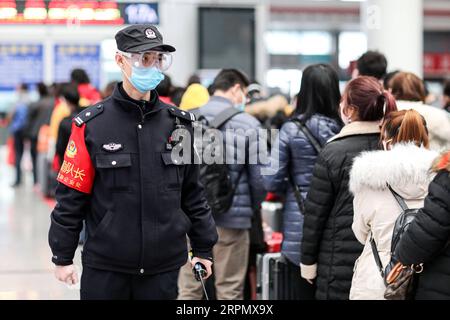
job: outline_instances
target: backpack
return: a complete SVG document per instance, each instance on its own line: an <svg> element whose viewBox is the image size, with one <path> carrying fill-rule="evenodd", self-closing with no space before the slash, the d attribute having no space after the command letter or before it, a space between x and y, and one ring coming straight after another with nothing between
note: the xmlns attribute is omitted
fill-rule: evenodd
<svg viewBox="0 0 450 320"><path fill-rule="evenodd" d="M200 168L200 180L204 187L206 199L214 215L226 213L231 207L234 195L241 176L244 170L240 171L236 182L234 184L230 175L228 166L226 163L226 146L224 142L222 155L223 163L217 163L207 164L201 161ZM237 114L242 112L233 107L230 107L219 113L216 117L209 121L201 114L199 109L190 111L196 116L197 120L202 123L202 137L206 134L208 129L219 129L229 120ZM195 142L205 145L204 138L201 142L197 141Z"/></svg>
<svg viewBox="0 0 450 320"><path fill-rule="evenodd" d="M9 129L11 133L15 134L13 133L23 132L27 124L28 118L28 109L27 105L23 103L19 103L16 107Z"/></svg>
<svg viewBox="0 0 450 320"><path fill-rule="evenodd" d="M300 132L301 130L307 139L312 145L318 154L322 151L322 147L318 140L315 138L307 127L307 126L302 123L299 119L292 119L291 121L295 124L296 124ZM305 210L305 200L301 194L301 190L299 186L294 182L293 177L289 174L288 178L291 185L293 187L294 193L295 198L301 213L304 214Z"/></svg>
<svg viewBox="0 0 450 320"><path fill-rule="evenodd" d="M397 257L394 254L395 251L401 238L405 232L409 227L411 223L420 212L422 210L418 208L413 209L408 207L403 198L388 185L389 190L393 195L402 210L401 214L398 217L395 222L392 236L391 247L391 258L389 262L383 270L383 268L375 241L372 236L370 240L373 254L381 275L385 281L385 285L389 285L386 279L394 267L399 261Z"/></svg>

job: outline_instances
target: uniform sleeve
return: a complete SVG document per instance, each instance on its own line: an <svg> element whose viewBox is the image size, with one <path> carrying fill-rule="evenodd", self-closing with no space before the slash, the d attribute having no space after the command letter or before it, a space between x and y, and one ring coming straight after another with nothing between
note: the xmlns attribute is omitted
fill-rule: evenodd
<svg viewBox="0 0 450 320"><path fill-rule="evenodd" d="M334 196L332 183L329 174L328 166L322 152L318 157L316 164L314 168L313 175L305 206L305 210L303 230L303 235L301 251L302 252L301 263L306 266L315 265L318 259L319 249L324 229L334 203Z"/></svg>
<svg viewBox="0 0 450 320"><path fill-rule="evenodd" d="M193 161L193 163L186 165L185 175L183 181L181 199L181 207L190 220L192 225L188 233L193 253L194 256L202 258L212 258L212 249L218 240L218 236L215 223L212 214L211 210L206 200L203 186L200 182L200 166ZM197 155L193 152L193 158Z"/></svg>
<svg viewBox="0 0 450 320"><path fill-rule="evenodd" d="M85 143L85 124L81 127L73 125L71 134L64 157L64 161L57 178L59 183L56 190L56 199L57 203L51 215L51 224L49 232L49 244L53 254L52 261L57 265L67 265L72 264L72 260L78 244L79 234L82 228L82 221L84 220L86 208L89 202L91 192L94 178L94 170L90 156Z"/></svg>
<svg viewBox="0 0 450 320"><path fill-rule="evenodd" d="M413 264L426 263L439 253L447 244L450 237L450 179L448 171L441 171L429 186L429 193L425 200L424 208L417 216L406 231L401 238L394 254L402 264L408 265Z"/></svg>
<svg viewBox="0 0 450 320"><path fill-rule="evenodd" d="M57 203L51 214L51 223L48 238L50 247L53 253L52 262L58 265L69 265L73 263L72 261L79 242L79 237L82 227L82 223L85 218L86 207L91 196L71 188L59 182L56 191L56 199Z"/></svg>

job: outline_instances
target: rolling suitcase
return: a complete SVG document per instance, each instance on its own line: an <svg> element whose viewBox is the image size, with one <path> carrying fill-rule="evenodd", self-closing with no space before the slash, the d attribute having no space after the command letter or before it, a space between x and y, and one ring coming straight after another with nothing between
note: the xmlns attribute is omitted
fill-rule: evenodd
<svg viewBox="0 0 450 320"><path fill-rule="evenodd" d="M289 284L289 275L287 263L281 253L269 253L257 256L257 300L286 300L291 298L293 294L290 291L291 286Z"/></svg>

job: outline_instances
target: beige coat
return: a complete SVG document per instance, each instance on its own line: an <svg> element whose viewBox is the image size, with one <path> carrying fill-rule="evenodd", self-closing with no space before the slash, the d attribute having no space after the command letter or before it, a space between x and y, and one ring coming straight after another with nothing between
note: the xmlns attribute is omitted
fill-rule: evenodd
<svg viewBox="0 0 450 320"><path fill-rule="evenodd" d="M258 118L270 118L276 115L277 111L283 111L286 115L290 115L292 113L293 109L288 103L287 99L281 95L276 95L268 99L255 102L246 106L244 111Z"/></svg>
<svg viewBox="0 0 450 320"><path fill-rule="evenodd" d="M397 101L398 110L407 110L412 109L420 113L425 119L427 123L427 127L429 132L430 142L430 148L436 150L448 150L450 147L450 114L444 110L439 108L423 104L422 102L408 101Z"/></svg>
<svg viewBox="0 0 450 320"><path fill-rule="evenodd" d="M438 155L437 153L411 144L398 144L390 151L375 151L363 153L355 159L350 175L349 189L354 195L354 219L352 228L356 237L364 246L363 252L355 263L350 296L351 300L370 300L383 299L385 285L375 262L370 243L370 234L372 233L378 248L379 254L384 267L389 262L391 241L394 224L401 211L400 207L386 185L391 185L393 189L403 197L410 208L418 208L423 206L423 201L427 194L428 186L434 175L429 170L433 161Z"/></svg>

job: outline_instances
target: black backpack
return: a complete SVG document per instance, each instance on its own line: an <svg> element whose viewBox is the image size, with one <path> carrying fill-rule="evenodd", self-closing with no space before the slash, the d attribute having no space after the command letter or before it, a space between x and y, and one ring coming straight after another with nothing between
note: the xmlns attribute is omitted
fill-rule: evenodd
<svg viewBox="0 0 450 320"><path fill-rule="evenodd" d="M387 276L399 260L394 254L397 246L401 238L410 225L417 215L422 209L418 208L413 209L408 207L403 198L389 186L388 187L391 192L395 198L402 210L401 214L397 218L394 226L391 244L391 258L389 262L383 270L383 268L376 244L372 236L370 240L373 254L381 275L384 279L387 285L386 278Z"/></svg>
<svg viewBox="0 0 450 320"><path fill-rule="evenodd" d="M240 172L236 182L234 184L229 173L229 169L226 163L226 146L224 142L222 150L223 163L217 163L207 164L201 161L200 168L200 180L204 187L207 201L214 215L226 213L230 209L236 189L243 171ZM233 107L230 107L219 113L215 118L208 122L206 118L201 114L199 109L192 110L198 121L202 123L202 134L207 134L207 129L219 129L229 120L236 115L242 112ZM204 141L201 142L203 145Z"/></svg>

